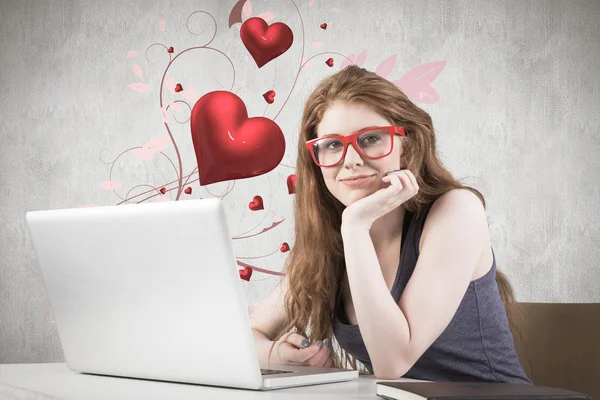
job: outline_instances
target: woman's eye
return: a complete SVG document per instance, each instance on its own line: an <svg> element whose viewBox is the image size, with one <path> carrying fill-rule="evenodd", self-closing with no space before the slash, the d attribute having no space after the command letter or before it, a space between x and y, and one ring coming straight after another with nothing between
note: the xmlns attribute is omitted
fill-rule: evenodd
<svg viewBox="0 0 600 400"><path fill-rule="evenodd" d="M341 142L339 141L332 141L326 145L326 148L331 149L335 149L340 147L341 146Z"/></svg>
<svg viewBox="0 0 600 400"><path fill-rule="evenodd" d="M380 139L379 136L373 135L371 135L364 138L363 138L362 142L366 142L368 144L373 144L377 143Z"/></svg>

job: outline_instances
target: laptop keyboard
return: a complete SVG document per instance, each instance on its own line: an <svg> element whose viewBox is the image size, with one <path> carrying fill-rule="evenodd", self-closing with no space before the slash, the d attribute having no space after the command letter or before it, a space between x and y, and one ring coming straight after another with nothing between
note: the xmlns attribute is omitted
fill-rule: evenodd
<svg viewBox="0 0 600 400"><path fill-rule="evenodd" d="M268 369L261 369L261 375L268 375L279 374L288 373L292 373L293 371L276 370Z"/></svg>

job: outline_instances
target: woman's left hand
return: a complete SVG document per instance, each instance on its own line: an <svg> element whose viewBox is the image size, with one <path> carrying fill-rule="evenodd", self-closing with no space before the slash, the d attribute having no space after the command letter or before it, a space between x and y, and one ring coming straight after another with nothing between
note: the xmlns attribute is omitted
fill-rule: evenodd
<svg viewBox="0 0 600 400"><path fill-rule="evenodd" d="M374 193L353 203L346 208L342 215L343 226L361 227L360 226L370 229L373 222L382 217L416 195L419 189L416 179L411 171L406 169L392 172L382 178L382 181L390 184L388 187L381 189Z"/></svg>

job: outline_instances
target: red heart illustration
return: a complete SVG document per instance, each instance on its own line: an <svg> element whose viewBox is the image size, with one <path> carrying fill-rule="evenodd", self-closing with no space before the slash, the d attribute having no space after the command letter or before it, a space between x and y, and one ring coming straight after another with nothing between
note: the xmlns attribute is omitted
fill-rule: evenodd
<svg viewBox="0 0 600 400"><path fill-rule="evenodd" d="M264 174L272 170L280 163L285 151L285 138L279 126L273 120L263 117L248 118L247 110L243 101L236 95L228 91L214 91L206 94L197 101L193 108L190 122L192 138L199 170L200 186L227 180L250 178Z"/></svg>
<svg viewBox="0 0 600 400"><path fill-rule="evenodd" d="M182 85L178 83L178 85L177 83L174 89L175 92L181 92L183 90Z"/></svg>
<svg viewBox="0 0 600 400"><path fill-rule="evenodd" d="M294 194L296 191L296 175L294 174L288 176L286 181L288 189L288 193L290 194Z"/></svg>
<svg viewBox="0 0 600 400"><path fill-rule="evenodd" d="M290 250L289 246L287 242L283 242L283 243L280 248L280 251L283 253L288 252Z"/></svg>
<svg viewBox="0 0 600 400"><path fill-rule="evenodd" d="M274 101L274 100L276 93L274 90L270 90L263 94L263 96L264 98L268 104L272 104Z"/></svg>
<svg viewBox="0 0 600 400"><path fill-rule="evenodd" d="M239 274L241 279L243 279L249 282L252 275L253 270L249 267L244 267L243 269L239 270Z"/></svg>
<svg viewBox="0 0 600 400"><path fill-rule="evenodd" d="M253 201L249 203L249 207L252 211L256 211L264 209L263 200L261 196L254 196Z"/></svg>
<svg viewBox="0 0 600 400"><path fill-rule="evenodd" d="M169 52L167 53L173 53L174 52L174 48L173 47L169 47L167 51Z"/></svg>
<svg viewBox="0 0 600 400"><path fill-rule="evenodd" d="M334 62L333 58L328 58L330 59L327 59L326 63L329 67L333 67L334 63Z"/></svg>
<svg viewBox="0 0 600 400"><path fill-rule="evenodd" d="M166 193L166 189L167 188L163 187L160 189L160 193L164 195Z"/></svg>
<svg viewBox="0 0 600 400"><path fill-rule="evenodd" d="M293 34L291 29L285 24L280 22L274 23L269 26L266 21L259 17L253 17L246 20L242 25L240 29L241 40L255 61L259 68L284 53L291 47L293 40Z"/></svg>
<svg viewBox="0 0 600 400"><path fill-rule="evenodd" d="M324 29L324 31L327 27L327 24L326 23L322 23L320 26L320 28Z"/></svg>
<svg viewBox="0 0 600 400"><path fill-rule="evenodd" d="M192 193L192 189L191 187L187 187L184 191L185 194L191 195Z"/></svg>

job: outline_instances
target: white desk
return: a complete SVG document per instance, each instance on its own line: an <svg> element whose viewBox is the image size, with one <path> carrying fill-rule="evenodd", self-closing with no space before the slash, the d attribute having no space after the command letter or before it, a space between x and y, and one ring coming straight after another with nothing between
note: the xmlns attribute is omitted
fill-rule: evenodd
<svg viewBox="0 0 600 400"><path fill-rule="evenodd" d="M21 400L44 400L57 398L63 400L109 400L113 399L126 400L132 399L139 400L168 399L181 400L192 399L196 400L203 399L227 400L234 399L252 400L257 399L279 399L286 400L309 399L377 399L375 382L380 381L373 376L362 376L357 380L345 382L276 390L263 392L154 381L81 374L70 371L64 363L48 363L44 364L0 364L0 399ZM410 379L399 379L403 381L413 381Z"/></svg>

